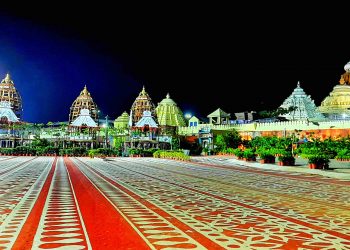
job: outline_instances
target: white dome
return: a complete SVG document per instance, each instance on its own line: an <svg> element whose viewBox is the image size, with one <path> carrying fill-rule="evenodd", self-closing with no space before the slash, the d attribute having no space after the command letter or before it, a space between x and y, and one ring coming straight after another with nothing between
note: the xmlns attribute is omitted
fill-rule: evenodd
<svg viewBox="0 0 350 250"><path fill-rule="evenodd" d="M346 72L350 72L350 60L344 67L344 69Z"/></svg>

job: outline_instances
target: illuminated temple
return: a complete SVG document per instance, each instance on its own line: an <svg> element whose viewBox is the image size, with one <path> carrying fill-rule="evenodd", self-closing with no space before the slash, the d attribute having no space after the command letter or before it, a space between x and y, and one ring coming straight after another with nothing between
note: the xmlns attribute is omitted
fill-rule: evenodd
<svg viewBox="0 0 350 250"><path fill-rule="evenodd" d="M118 129L124 129L128 128L129 118L129 116L127 112L125 110L120 116L115 119L114 123L114 127Z"/></svg>
<svg viewBox="0 0 350 250"><path fill-rule="evenodd" d="M186 124L184 117L182 112L175 102L171 99L169 94L167 94L165 98L159 103L156 109L157 118L158 120L158 124L162 126L185 126Z"/></svg>
<svg viewBox="0 0 350 250"><path fill-rule="evenodd" d="M322 102L318 109L321 113L325 114L328 118L333 119L338 119L347 118L350 114L350 61L344 67L345 73L340 76L339 84L334 87L332 91Z"/></svg>
<svg viewBox="0 0 350 250"><path fill-rule="evenodd" d="M306 94L302 88L300 87L300 83L298 82L297 86L292 93L283 103L280 107L286 109L291 108L289 107L294 107L296 108L292 111L286 114L280 116L284 117L289 120L323 120L324 116L318 111L316 106L314 102L311 98L310 95L306 95Z"/></svg>
<svg viewBox="0 0 350 250"><path fill-rule="evenodd" d="M81 91L79 96L76 99L71 106L70 110L69 119L69 123L72 123L80 114L82 109L87 109L89 112L89 114L93 120L97 123L98 121L98 109L96 104L93 100L90 93L87 89L86 85L85 85L83 90Z"/></svg>
<svg viewBox="0 0 350 250"><path fill-rule="evenodd" d="M16 88L15 89L14 83L9 74L7 73L4 79L1 81L0 86L0 101L2 102L4 101L9 103L13 111L18 118L20 118L22 114L22 100L20 95Z"/></svg>
<svg viewBox="0 0 350 250"><path fill-rule="evenodd" d="M146 92L144 86L142 90L139 94L132 105L131 110L130 116L131 116L133 126L135 124L142 118L144 110L145 111L150 111L152 116L154 117L156 116L155 111L155 106L152 101L148 93Z"/></svg>

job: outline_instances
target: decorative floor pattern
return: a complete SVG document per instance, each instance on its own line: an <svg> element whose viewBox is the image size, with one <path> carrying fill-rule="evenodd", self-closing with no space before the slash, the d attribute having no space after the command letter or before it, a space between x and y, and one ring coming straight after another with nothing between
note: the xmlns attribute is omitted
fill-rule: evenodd
<svg viewBox="0 0 350 250"><path fill-rule="evenodd" d="M105 160L84 158L24 157L1 157L0 162L0 249L330 249L350 249L350 187L349 182L308 174L259 169L232 165L229 161L218 159L192 163L150 158L118 158Z"/></svg>

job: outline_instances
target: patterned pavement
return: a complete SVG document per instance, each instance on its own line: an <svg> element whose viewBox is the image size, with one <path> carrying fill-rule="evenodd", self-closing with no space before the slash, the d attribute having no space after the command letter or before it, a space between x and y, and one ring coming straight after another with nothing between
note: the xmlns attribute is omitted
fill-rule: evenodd
<svg viewBox="0 0 350 250"><path fill-rule="evenodd" d="M196 162L184 162L161 159L145 158L113 158L107 160L84 158L40 157L0 157L0 249L176 249L350 249L350 181L303 173L254 168L236 165L226 160L218 158L213 159L205 158Z"/></svg>

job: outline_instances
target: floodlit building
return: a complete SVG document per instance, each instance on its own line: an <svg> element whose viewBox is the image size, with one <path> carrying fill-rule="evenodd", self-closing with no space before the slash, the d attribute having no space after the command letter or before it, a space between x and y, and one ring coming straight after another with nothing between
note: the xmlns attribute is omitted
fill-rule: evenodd
<svg viewBox="0 0 350 250"><path fill-rule="evenodd" d="M155 106L152 101L149 95L145 90L145 86L139 94L132 105L130 114L131 118L131 123L133 123L128 125L132 126L138 122L142 117L144 111L150 111L153 117L156 117L155 108Z"/></svg>
<svg viewBox="0 0 350 250"><path fill-rule="evenodd" d="M350 119L350 61L344 67L345 73L340 76L339 84L335 86L328 96L322 101L318 109L322 113L331 119Z"/></svg>
<svg viewBox="0 0 350 250"><path fill-rule="evenodd" d="M9 73L7 73L4 79L1 81L0 86L0 101L5 101L10 103L11 108L15 114L18 118L21 118L22 112L22 100L20 94L17 89L16 89L13 81L11 78Z"/></svg>
<svg viewBox="0 0 350 250"><path fill-rule="evenodd" d="M156 108L156 112L158 123L161 126L185 126L186 122L182 112L175 102L171 99L169 94L167 94L165 98L160 102Z"/></svg>
<svg viewBox="0 0 350 250"><path fill-rule="evenodd" d="M87 89L86 85L85 85L83 90L81 91L79 96L76 99L71 106L69 116L69 123L73 122L80 114L81 109L85 109L89 110L89 114L93 120L98 124L98 120L99 116L97 104L96 104L91 96L90 92Z"/></svg>
<svg viewBox="0 0 350 250"><path fill-rule="evenodd" d="M286 109L293 108L295 109L286 114L280 116L284 117L289 120L324 120L324 116L318 111L316 106L310 95L306 95L304 91L300 86L300 82L298 82L296 87L293 91L291 95L286 99L280 107Z"/></svg>

